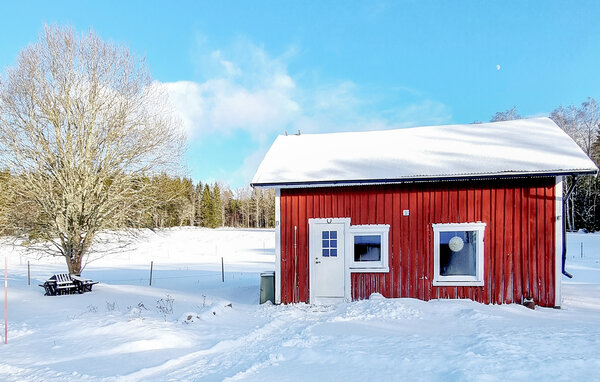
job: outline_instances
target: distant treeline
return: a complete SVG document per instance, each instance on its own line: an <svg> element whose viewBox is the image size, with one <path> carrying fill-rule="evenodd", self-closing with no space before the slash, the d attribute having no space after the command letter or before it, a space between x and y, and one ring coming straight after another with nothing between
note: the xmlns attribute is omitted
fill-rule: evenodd
<svg viewBox="0 0 600 382"><path fill-rule="evenodd" d="M216 183L210 184L199 182L195 184L190 178L163 175L139 179L140 189L144 189L136 203L140 205L136 208L137 214L124 216L113 228L160 228L180 226L193 226L214 228L223 226L230 227L265 228L274 227L275 217L275 191L246 187L232 191L225 185ZM39 217L35 207L9 200L5 191L10 183L19 181L19 176L13 176L7 171L0 171L0 222L9 217L1 215L13 215L11 221L35 220ZM0 224L1 233L13 235L14 225ZM9 208L17 204L19 208ZM13 194L12 198L19 197Z"/></svg>
<svg viewBox="0 0 600 382"><path fill-rule="evenodd" d="M165 198L154 207L145 212L141 226L145 227L158 228L180 226L193 226L214 228L223 226L230 227L267 228L275 226L275 190L252 189L248 187L238 189L234 192L225 185L216 183L210 184L199 182L195 185L190 178L171 177L164 175L152 179L161 185L156 188Z"/></svg>

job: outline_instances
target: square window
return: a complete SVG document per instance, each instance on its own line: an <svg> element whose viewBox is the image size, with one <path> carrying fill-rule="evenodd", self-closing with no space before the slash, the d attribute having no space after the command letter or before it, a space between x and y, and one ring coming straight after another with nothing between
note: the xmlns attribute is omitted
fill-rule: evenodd
<svg viewBox="0 0 600 382"><path fill-rule="evenodd" d="M371 261L381 261L381 235L354 235L354 262Z"/></svg>
<svg viewBox="0 0 600 382"><path fill-rule="evenodd" d="M337 239L337 231L331 231L330 234L330 238L333 239Z"/></svg>
<svg viewBox="0 0 600 382"><path fill-rule="evenodd" d="M327 239L323 239L322 242L322 247L324 248L328 248L330 247L329 243L331 242Z"/></svg>
<svg viewBox="0 0 600 382"><path fill-rule="evenodd" d="M457 223L455 224L433 224L434 236L434 276L433 285L442 286L442 285L465 286L483 286L483 253L484 249L483 240L485 227L485 223Z"/></svg>
<svg viewBox="0 0 600 382"><path fill-rule="evenodd" d="M352 240L351 252L350 256L351 262L350 266L351 272L363 272L367 273L374 272L389 272L388 246L389 225L358 225L356 226L351 226L350 229Z"/></svg>
<svg viewBox="0 0 600 382"><path fill-rule="evenodd" d="M331 240L330 241L330 248L337 248L337 240L333 239Z"/></svg>
<svg viewBox="0 0 600 382"><path fill-rule="evenodd" d="M477 242L477 231L447 231L445 232L440 232L440 275L444 276L457 275L463 275L476 276Z"/></svg>
<svg viewBox="0 0 600 382"><path fill-rule="evenodd" d="M330 252L330 256L332 257L336 257L337 255L337 249L331 249L329 250Z"/></svg>
<svg viewBox="0 0 600 382"><path fill-rule="evenodd" d="M329 257L329 249L325 249L325 247L322 251L322 256L325 257Z"/></svg>
<svg viewBox="0 0 600 382"><path fill-rule="evenodd" d="M322 239L329 239L329 231L322 231Z"/></svg>

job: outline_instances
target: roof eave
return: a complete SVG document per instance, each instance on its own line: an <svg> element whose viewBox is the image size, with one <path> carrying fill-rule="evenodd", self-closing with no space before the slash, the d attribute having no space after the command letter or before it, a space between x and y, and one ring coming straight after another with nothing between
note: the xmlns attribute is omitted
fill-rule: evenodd
<svg viewBox="0 0 600 382"><path fill-rule="evenodd" d="M422 182L445 181L481 180L494 179L518 178L527 177L550 177L576 175L592 175L597 176L599 169L562 170L549 172L512 172L489 174L452 175L415 177L384 179L333 180L315 181L281 182L252 182L250 187L263 188L310 188L336 186L378 185L387 184L415 183Z"/></svg>

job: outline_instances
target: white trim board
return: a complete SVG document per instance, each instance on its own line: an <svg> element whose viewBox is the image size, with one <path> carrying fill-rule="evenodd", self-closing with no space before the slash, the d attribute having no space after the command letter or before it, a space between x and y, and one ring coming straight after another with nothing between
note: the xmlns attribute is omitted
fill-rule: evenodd
<svg viewBox="0 0 600 382"><path fill-rule="evenodd" d="M278 187L275 191L275 254L276 258L275 263L275 303L280 305L281 301L281 235L281 218L280 203L281 191Z"/></svg>
<svg viewBox="0 0 600 382"><path fill-rule="evenodd" d="M561 306L562 300L561 290L562 274L562 258L563 236L563 177L556 177L555 192L555 267L555 298L554 305L557 309Z"/></svg>

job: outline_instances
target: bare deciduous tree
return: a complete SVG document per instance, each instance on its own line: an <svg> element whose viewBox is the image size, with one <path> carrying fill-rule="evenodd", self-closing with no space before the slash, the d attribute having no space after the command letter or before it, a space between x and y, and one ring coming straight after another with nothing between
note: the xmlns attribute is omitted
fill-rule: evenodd
<svg viewBox="0 0 600 382"><path fill-rule="evenodd" d="M523 117L518 113L516 105L515 107L514 105L513 107L502 112L497 112L491 117L490 122L506 121L511 120L521 119Z"/></svg>
<svg viewBox="0 0 600 382"><path fill-rule="evenodd" d="M592 98L589 98L582 103L580 107L573 105L565 107L561 105L550 113L550 118L554 120L566 133L570 135L589 156L593 157L592 147L597 137L600 126L600 109L596 101Z"/></svg>
<svg viewBox="0 0 600 382"><path fill-rule="evenodd" d="M550 117L580 146L582 150L598 164L600 157L600 153L597 148L600 129L600 108L594 98L589 98L578 107L572 104L566 107L561 105L550 113ZM568 229L573 230L580 226L594 231L598 224L597 201L599 197L599 183L597 178L585 177L577 182L571 198L566 201L566 220Z"/></svg>
<svg viewBox="0 0 600 382"><path fill-rule="evenodd" d="M147 191L152 182L144 181L149 175L175 169L179 162L184 142L178 120L172 117L166 99L158 85L153 84L143 61L130 53L128 49L102 40L92 32L78 36L71 28L45 26L38 41L21 51L16 65L8 70L0 86L0 164L13 175L9 186L13 198L9 206L14 218L8 220L12 230L22 237L39 239L52 244L48 253L65 257L69 273L79 274L85 265L86 255L94 250L95 239L100 230L118 228L153 202L146 199L157 193ZM20 224L21 211L32 211L36 219L26 219Z"/></svg>

